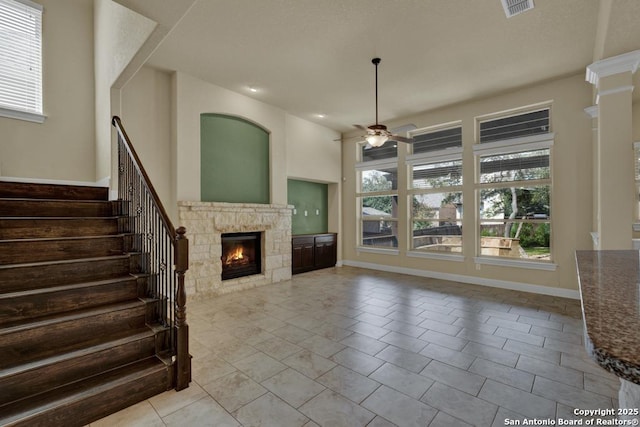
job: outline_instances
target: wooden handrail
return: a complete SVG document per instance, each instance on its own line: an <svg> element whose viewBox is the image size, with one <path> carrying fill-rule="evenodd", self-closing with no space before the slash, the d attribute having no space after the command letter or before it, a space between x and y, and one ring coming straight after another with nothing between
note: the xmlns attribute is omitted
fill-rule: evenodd
<svg viewBox="0 0 640 427"><path fill-rule="evenodd" d="M146 186L152 196L155 203L161 215L162 221L174 240L177 238L176 231L159 198L156 191L151 182L128 136L122 125L121 120L118 116L113 116L112 123L121 136L125 146L127 149L134 163L134 165L143 178L144 185Z"/></svg>
<svg viewBox="0 0 640 427"><path fill-rule="evenodd" d="M170 338L171 348L175 357L173 384L177 391L187 388L191 379L191 359L188 342L189 328L187 324L185 274L188 269L189 248L185 227L180 227L176 230L168 216L118 116L113 116L112 123L118 133L119 200L131 203L131 212L127 213L134 218L132 225L136 234L142 238L137 239L139 250L146 253L150 252L148 269L145 273L156 273L161 278L153 288L154 297L174 301L170 311L165 305L160 317L164 325L170 326L171 334ZM167 270L166 261L171 252L169 248L173 249L173 270ZM131 194L138 195L131 198ZM135 211L135 215L131 215Z"/></svg>

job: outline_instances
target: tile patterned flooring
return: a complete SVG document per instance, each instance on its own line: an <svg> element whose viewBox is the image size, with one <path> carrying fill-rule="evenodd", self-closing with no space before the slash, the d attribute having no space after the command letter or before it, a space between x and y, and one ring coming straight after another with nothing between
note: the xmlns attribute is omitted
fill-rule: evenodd
<svg viewBox="0 0 640 427"><path fill-rule="evenodd" d="M504 426L506 419L574 419L573 409L600 409L617 407L618 379L593 363L584 350L580 301L347 267L341 267L297 275L290 281L187 304L191 336L190 349L193 356L193 383L183 392L169 391L91 424L91 427L136 426L306 426Z"/></svg>

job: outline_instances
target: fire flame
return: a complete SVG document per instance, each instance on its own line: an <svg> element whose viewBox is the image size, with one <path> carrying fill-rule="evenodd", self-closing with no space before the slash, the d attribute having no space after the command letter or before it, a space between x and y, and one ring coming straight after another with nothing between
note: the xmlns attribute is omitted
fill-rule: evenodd
<svg viewBox="0 0 640 427"><path fill-rule="evenodd" d="M249 262L248 257L245 257L243 250L244 248L240 245L235 247L230 251L226 254L225 264L239 264Z"/></svg>

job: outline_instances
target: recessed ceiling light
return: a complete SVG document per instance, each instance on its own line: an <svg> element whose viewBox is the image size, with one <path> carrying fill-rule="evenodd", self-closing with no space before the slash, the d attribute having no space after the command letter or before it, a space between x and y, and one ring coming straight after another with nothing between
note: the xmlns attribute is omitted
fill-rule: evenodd
<svg viewBox="0 0 640 427"><path fill-rule="evenodd" d="M258 91L258 89L256 87L250 86L248 88L250 92L255 93L259 92Z"/></svg>
<svg viewBox="0 0 640 427"><path fill-rule="evenodd" d="M326 115L321 113L320 113L316 114L317 119L318 118L321 118L322 119L326 117Z"/></svg>

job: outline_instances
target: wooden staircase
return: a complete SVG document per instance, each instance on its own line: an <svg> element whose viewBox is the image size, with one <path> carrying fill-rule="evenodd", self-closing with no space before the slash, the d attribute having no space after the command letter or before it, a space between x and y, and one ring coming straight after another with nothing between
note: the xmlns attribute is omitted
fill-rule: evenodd
<svg viewBox="0 0 640 427"><path fill-rule="evenodd" d="M0 426L81 426L174 387L176 371L169 347L170 327L162 326L157 314L159 305L168 303L147 296L147 275L143 274L143 254L132 252L132 236L121 202L108 201L108 188L0 182Z"/></svg>

